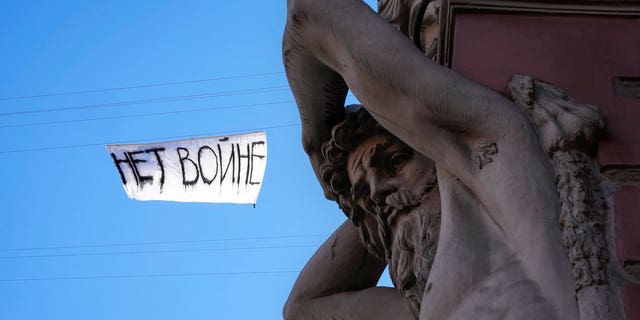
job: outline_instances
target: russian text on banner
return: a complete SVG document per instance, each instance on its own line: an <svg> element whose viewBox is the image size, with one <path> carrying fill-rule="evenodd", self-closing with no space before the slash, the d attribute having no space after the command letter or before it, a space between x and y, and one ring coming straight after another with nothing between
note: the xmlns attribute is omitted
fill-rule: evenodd
<svg viewBox="0 0 640 320"><path fill-rule="evenodd" d="M256 203L259 192L261 188L267 161L267 144L265 131L251 133L214 137L196 138L167 142L144 144L108 145L106 147L118 172L127 195L131 198L141 200L162 200L187 202L234 203Z"/></svg>

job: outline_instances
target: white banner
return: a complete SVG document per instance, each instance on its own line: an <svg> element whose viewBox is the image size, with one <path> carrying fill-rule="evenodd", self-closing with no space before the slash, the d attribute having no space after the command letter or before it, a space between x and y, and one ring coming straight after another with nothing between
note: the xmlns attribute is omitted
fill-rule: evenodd
<svg viewBox="0 0 640 320"><path fill-rule="evenodd" d="M267 160L267 144L265 131L247 134L189 139L162 143L115 145L106 146L118 171L125 190L130 198L141 200L162 200L187 202L234 203L256 203L263 179Z"/></svg>

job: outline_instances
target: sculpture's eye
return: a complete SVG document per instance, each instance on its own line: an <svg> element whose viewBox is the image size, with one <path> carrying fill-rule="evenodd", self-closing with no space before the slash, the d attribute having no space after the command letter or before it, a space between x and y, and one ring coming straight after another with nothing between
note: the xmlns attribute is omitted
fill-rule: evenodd
<svg viewBox="0 0 640 320"><path fill-rule="evenodd" d="M410 153L400 152L398 153L394 153L391 158L390 161L391 171L393 174L397 174L398 172L406 162L410 159L411 155Z"/></svg>

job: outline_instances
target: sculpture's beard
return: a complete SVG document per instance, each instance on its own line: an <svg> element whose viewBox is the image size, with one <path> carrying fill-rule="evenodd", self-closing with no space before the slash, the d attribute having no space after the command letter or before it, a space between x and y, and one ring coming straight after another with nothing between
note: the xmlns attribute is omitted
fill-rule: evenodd
<svg viewBox="0 0 640 320"><path fill-rule="evenodd" d="M402 217L392 227L390 258L388 261L390 276L395 286L401 294L416 318L418 318L421 303L426 287L429 274L435 257L440 227L440 202L438 190L429 194L431 197L422 201L420 206L416 207Z"/></svg>
<svg viewBox="0 0 640 320"><path fill-rule="evenodd" d="M435 256L440 226L440 200L438 187L436 183L430 188L417 194L406 192L397 192L388 196L384 205L369 204L365 209L368 213L368 222L360 226L362 239L370 250L375 250L378 256L383 256L389 265L390 277L416 318L418 317L422 298L424 293L428 276Z"/></svg>

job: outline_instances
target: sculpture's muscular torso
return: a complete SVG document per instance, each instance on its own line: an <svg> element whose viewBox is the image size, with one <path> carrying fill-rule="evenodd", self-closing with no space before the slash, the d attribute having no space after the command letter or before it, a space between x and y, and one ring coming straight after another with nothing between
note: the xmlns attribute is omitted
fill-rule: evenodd
<svg viewBox="0 0 640 320"><path fill-rule="evenodd" d="M428 60L400 33L359 0L289 0L288 17L283 43L285 69L300 111L303 128L303 145L319 178L323 159L321 145L330 138L332 127L343 118L345 98L348 86L382 126L421 155L431 158L436 166L441 202L441 228L436 256L429 275L419 312L419 319L524 318L557 319L577 319L577 307L574 297L571 271L558 228L558 201L551 168L534 129L526 114L504 97ZM346 222L317 252L300 275L285 309L285 316L293 318L396 319L414 317L397 291L387 288L375 288L375 284L385 264L368 253L350 222ZM329 186L323 183L327 197L334 197Z"/></svg>

